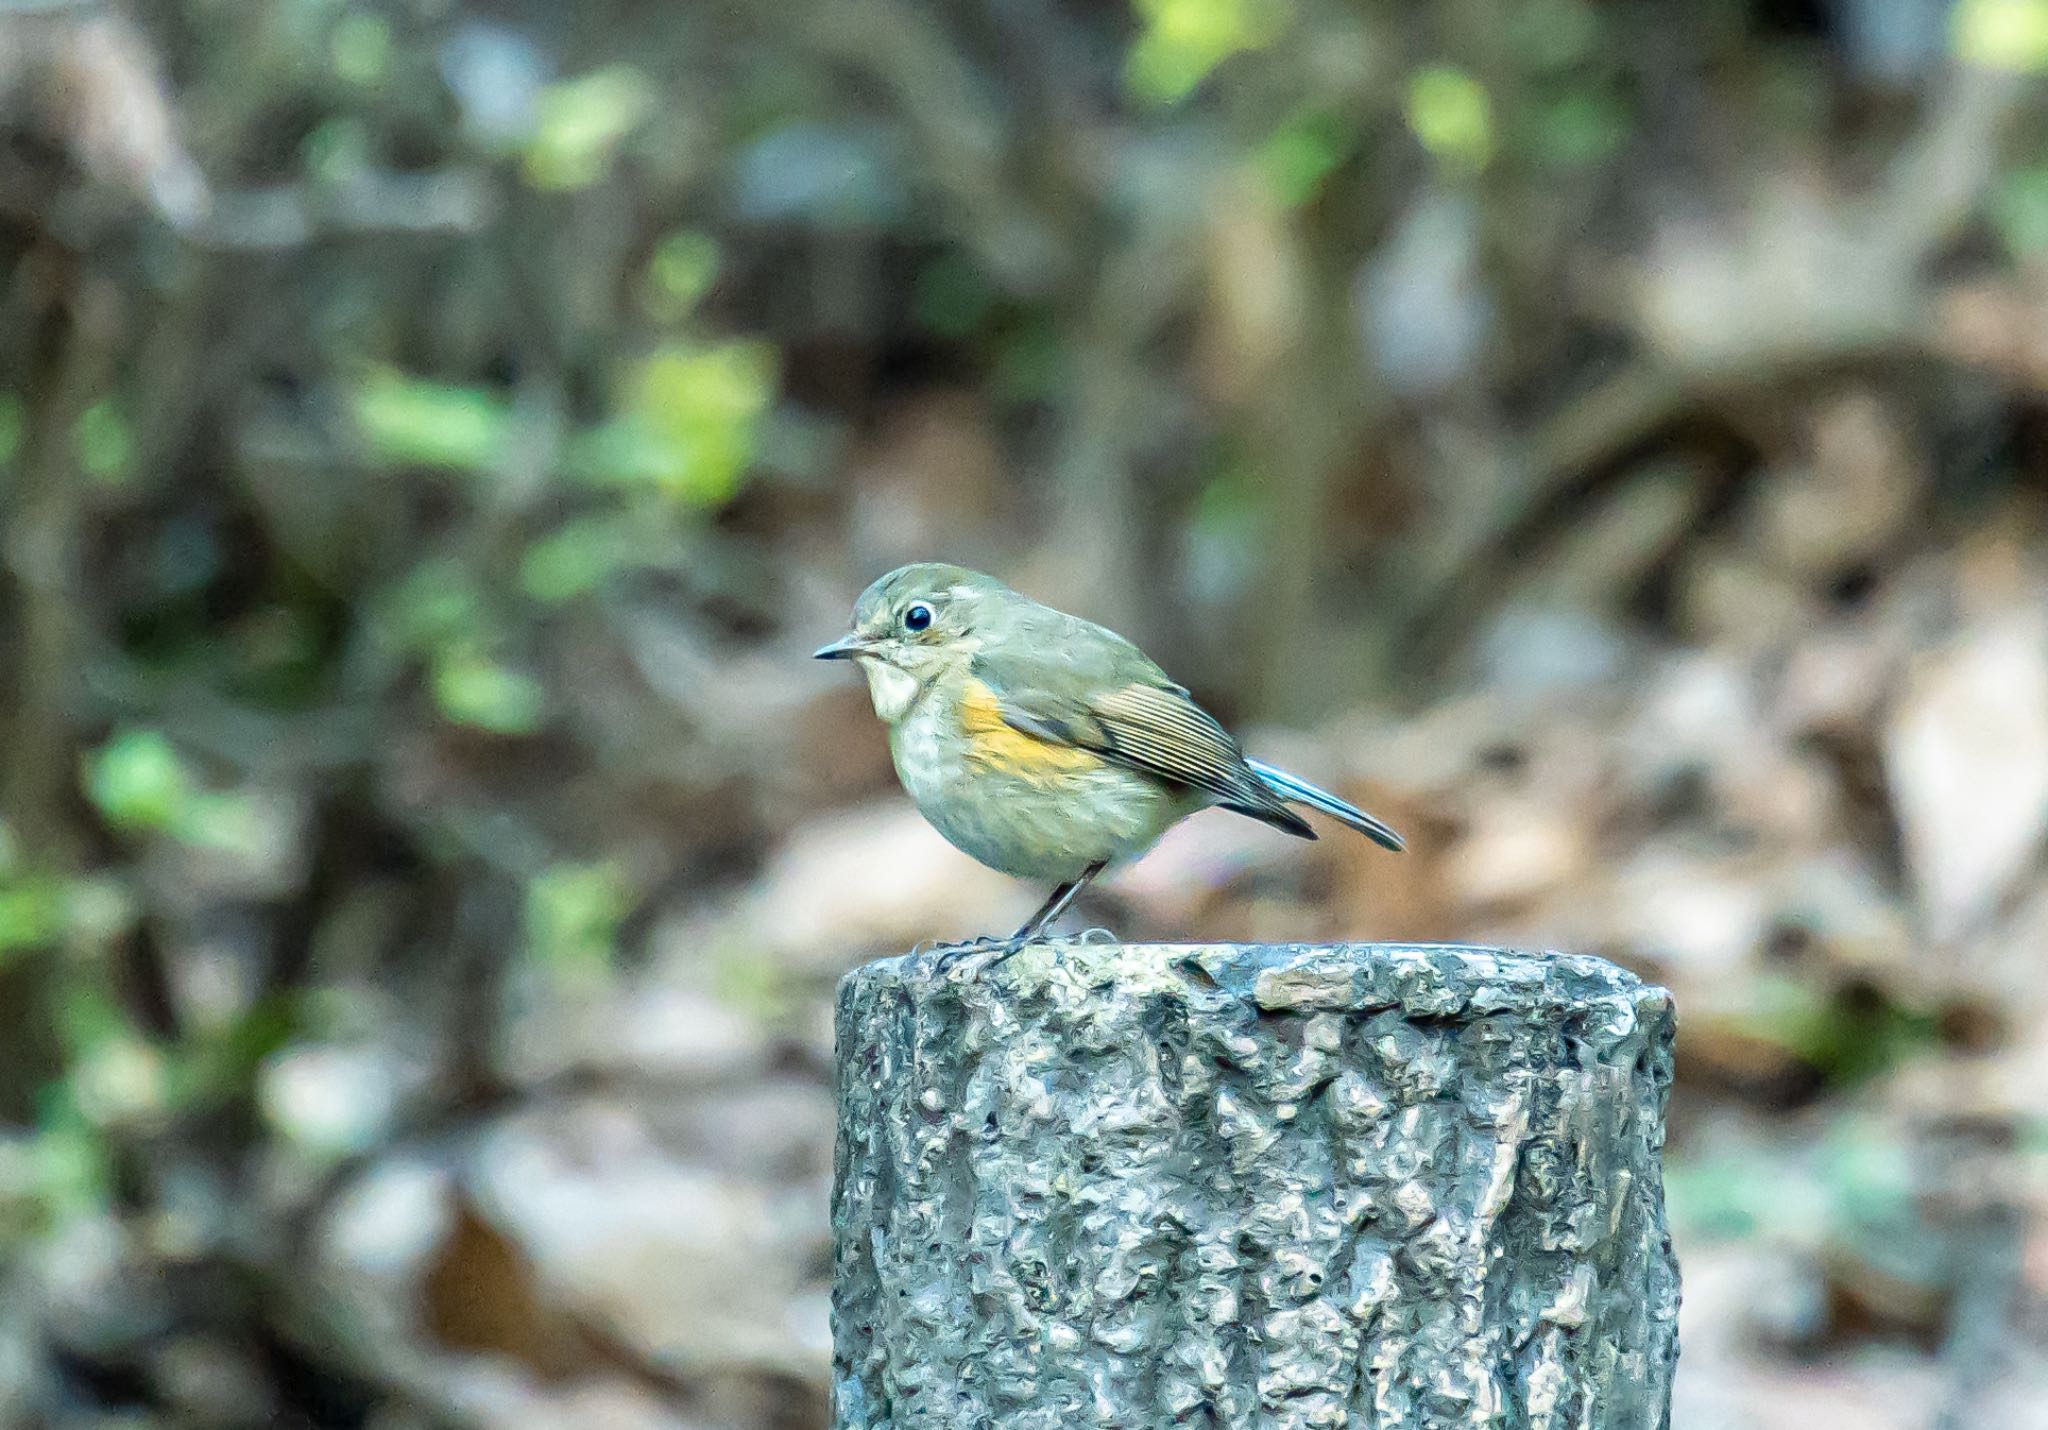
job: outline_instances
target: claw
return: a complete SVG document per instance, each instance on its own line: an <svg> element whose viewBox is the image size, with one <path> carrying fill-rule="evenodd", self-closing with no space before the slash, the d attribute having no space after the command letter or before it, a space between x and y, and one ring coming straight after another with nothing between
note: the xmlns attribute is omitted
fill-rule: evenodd
<svg viewBox="0 0 2048 1430"><path fill-rule="evenodd" d="M973 953L1003 946L1004 941L985 935L943 947L937 951L935 961L937 970L942 973L948 971L961 959Z"/></svg>

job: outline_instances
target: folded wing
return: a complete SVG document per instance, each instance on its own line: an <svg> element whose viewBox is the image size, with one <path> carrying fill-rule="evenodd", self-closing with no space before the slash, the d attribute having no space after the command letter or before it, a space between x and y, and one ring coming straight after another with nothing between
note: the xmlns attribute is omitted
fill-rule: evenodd
<svg viewBox="0 0 2048 1430"><path fill-rule="evenodd" d="M1315 839L1314 830L1282 800L1250 766L1232 736L1180 687L1129 681L1083 699L1062 697L1038 689L1006 689L989 681L1007 725L1039 739L1085 749L1138 772L1209 794L1217 805L1261 820L1299 838Z"/></svg>

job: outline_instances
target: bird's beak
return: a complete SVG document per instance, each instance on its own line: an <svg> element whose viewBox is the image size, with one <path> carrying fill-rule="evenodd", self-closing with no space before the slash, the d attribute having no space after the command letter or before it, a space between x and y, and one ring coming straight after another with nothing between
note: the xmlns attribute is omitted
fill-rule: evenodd
<svg viewBox="0 0 2048 1430"><path fill-rule="evenodd" d="M827 660L849 659L865 652L873 644L869 638L856 634L849 634L814 651L814 659Z"/></svg>

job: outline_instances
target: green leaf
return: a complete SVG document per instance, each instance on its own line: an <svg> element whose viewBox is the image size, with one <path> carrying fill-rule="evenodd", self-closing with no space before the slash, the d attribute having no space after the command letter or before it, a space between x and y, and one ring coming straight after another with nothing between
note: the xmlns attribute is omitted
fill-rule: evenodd
<svg viewBox="0 0 2048 1430"><path fill-rule="evenodd" d="M1469 74L1452 66L1437 65L1420 68L1411 78L1405 110L1410 127L1427 150L1448 167L1470 173L1483 169L1493 156L1494 138L1491 103L1485 88Z"/></svg>
<svg viewBox="0 0 2048 1430"><path fill-rule="evenodd" d="M522 558L520 575L523 588L533 599L554 605L594 591L627 562L629 550L628 534L609 515L577 519L531 545Z"/></svg>
<svg viewBox="0 0 2048 1430"><path fill-rule="evenodd" d="M1268 0L1137 0L1143 29L1126 62L1126 81L1135 94L1154 103L1171 104L1187 98L1217 66L1233 56L1271 44L1282 27L1283 11Z"/></svg>
<svg viewBox="0 0 2048 1430"><path fill-rule="evenodd" d="M333 185L360 174L369 167L373 156L373 141L368 127L360 118L344 115L324 121L311 130L301 143L301 156L307 173L319 185Z"/></svg>
<svg viewBox="0 0 2048 1430"><path fill-rule="evenodd" d="M504 735L527 735L540 728L545 708L545 694L538 682L528 675L472 653L457 653L436 660L432 674L432 688L436 704L446 717L457 723Z"/></svg>
<svg viewBox="0 0 2048 1430"><path fill-rule="evenodd" d="M1241 536L1255 532L1262 524L1268 512L1267 490L1254 471L1236 460L1222 467L1201 489L1192 514L1191 524L1196 531L1213 536Z"/></svg>
<svg viewBox="0 0 2048 1430"><path fill-rule="evenodd" d="M1606 159L1627 139L1630 119L1618 103L1595 92L1575 92L1565 96L1541 111L1537 121L1536 143L1539 154L1545 160L1562 168L1577 168Z"/></svg>
<svg viewBox="0 0 2048 1430"><path fill-rule="evenodd" d="M1952 43L1955 55L1963 62L1994 70L2030 74L2048 71L2048 0L1961 0L1952 14Z"/></svg>
<svg viewBox="0 0 2048 1430"><path fill-rule="evenodd" d="M762 420L772 404L777 376L775 350L760 342L730 342L710 345L675 344L659 350L638 366L632 377L626 412L582 437L572 450L572 466L593 479L627 485L649 485L690 506L718 506L733 497L754 457Z"/></svg>
<svg viewBox="0 0 2048 1430"><path fill-rule="evenodd" d="M642 414L627 411L575 435L569 444L565 465L572 475L597 484L627 487L663 487L678 460L673 444Z"/></svg>
<svg viewBox="0 0 2048 1430"><path fill-rule="evenodd" d="M805 996L781 961L763 955L757 947L735 945L711 950L711 991L718 1000L758 1023L773 1024L789 1019L801 1007Z"/></svg>
<svg viewBox="0 0 2048 1430"><path fill-rule="evenodd" d="M26 431L25 407L21 399L13 393L0 393L0 466L11 462L19 450Z"/></svg>
<svg viewBox="0 0 2048 1430"><path fill-rule="evenodd" d="M0 887L0 967L5 967L13 954L50 945L60 937L65 928L65 904L61 887L50 881L32 879Z"/></svg>
<svg viewBox="0 0 2048 1430"><path fill-rule="evenodd" d="M272 834L254 802L244 796L231 793L202 793L192 798L173 831L179 839L190 844L220 850L253 859L261 856Z"/></svg>
<svg viewBox="0 0 2048 1430"><path fill-rule="evenodd" d="M288 995L263 999L227 1022L194 1030L179 1046L180 1056L169 1065L169 1100L176 1106L192 1108L245 1094L267 1060L286 1046L304 1027L303 1011L309 1001L307 995Z"/></svg>
<svg viewBox="0 0 2048 1430"><path fill-rule="evenodd" d="M103 482L117 481L126 475L132 459L132 440L127 420L113 399L103 398L87 407L79 416L74 431L74 448L80 467L88 476Z"/></svg>
<svg viewBox="0 0 2048 1430"><path fill-rule="evenodd" d="M110 1041L131 1036L130 1024L115 999L100 970L89 968L61 982L56 1005L55 1029L68 1057L75 1062L86 1060Z"/></svg>
<svg viewBox="0 0 2048 1430"><path fill-rule="evenodd" d="M486 644L487 622L480 597L470 574L452 558L426 560L412 570L382 604L384 624L390 638L404 651L427 652L458 645L470 647Z"/></svg>
<svg viewBox="0 0 2048 1430"><path fill-rule="evenodd" d="M1019 325L1003 345L999 355L996 375L998 388L1007 399L1015 401L1036 401L1048 399L1056 393L1068 368L1064 343L1059 326L1043 317L1033 317Z"/></svg>
<svg viewBox="0 0 2048 1430"><path fill-rule="evenodd" d="M114 826L130 829L168 831L187 815L196 792L190 774L167 738L157 730L141 729L119 733L88 760L84 784L89 798Z"/></svg>
<svg viewBox="0 0 2048 1430"><path fill-rule="evenodd" d="M945 254L926 266L918 275L913 298L914 314L924 327L940 336L957 340L971 335L985 322L994 307L995 295L987 279L975 265L959 255Z"/></svg>
<svg viewBox="0 0 2048 1430"><path fill-rule="evenodd" d="M508 406L482 389L421 380L381 368L365 379L351 396L355 422L373 457L386 466L418 466L467 471L489 470L502 463L511 424Z"/></svg>
<svg viewBox="0 0 2048 1430"><path fill-rule="evenodd" d="M537 128L525 154L525 176L531 185L542 190L570 190L588 187L606 177L620 144L652 110L650 87L640 72L621 64L547 87L539 97Z"/></svg>
<svg viewBox="0 0 2048 1430"><path fill-rule="evenodd" d="M530 956L552 972L586 978L611 967L619 928L633 908L632 892L621 869L610 861L585 864L562 864L549 869L529 883L527 899L527 940Z"/></svg>
<svg viewBox="0 0 2048 1430"><path fill-rule="evenodd" d="M381 15L358 8L343 16L334 29L331 41L331 52L336 74L350 83L366 87L378 85L388 73L393 45L390 25Z"/></svg>
<svg viewBox="0 0 2048 1430"><path fill-rule="evenodd" d="M1344 159L1348 143L1342 128L1330 115L1310 112L1298 115L1270 135L1258 154L1259 165L1282 205L1297 207L1314 197L1325 179Z"/></svg>
<svg viewBox="0 0 2048 1430"><path fill-rule="evenodd" d="M160 1112L166 1104L170 1087L165 1062L158 1050L143 1040L125 1032L100 1039L72 1068L73 1094L82 1113L97 1126L128 1122Z"/></svg>
<svg viewBox="0 0 2048 1430"><path fill-rule="evenodd" d="M1526 0L1504 15L1507 51L1534 72L1557 72L1592 56L1602 42L1600 12L1587 0Z"/></svg>
<svg viewBox="0 0 2048 1430"><path fill-rule="evenodd" d="M709 290L716 277L720 260L715 240L700 231L681 230L666 236L657 248L648 266L647 283L649 309L659 318L673 320L687 315Z"/></svg>
<svg viewBox="0 0 2048 1430"><path fill-rule="evenodd" d="M202 791L170 742L159 731L144 729L119 733L87 761L84 782L89 797L114 827L167 834L184 842L255 856L269 836L255 805L243 795ZM91 892L89 886L80 885L81 896Z"/></svg>
<svg viewBox="0 0 2048 1430"><path fill-rule="evenodd" d="M2048 251L2048 166L2036 166L2014 171L2001 180L1992 198L1991 217L2001 239L2016 257L2028 258Z"/></svg>
<svg viewBox="0 0 2048 1430"><path fill-rule="evenodd" d="M109 1199L112 1177L110 1150L102 1133L74 1111L64 1119L39 1129L32 1144L33 1180L49 1215L59 1220L100 1210Z"/></svg>

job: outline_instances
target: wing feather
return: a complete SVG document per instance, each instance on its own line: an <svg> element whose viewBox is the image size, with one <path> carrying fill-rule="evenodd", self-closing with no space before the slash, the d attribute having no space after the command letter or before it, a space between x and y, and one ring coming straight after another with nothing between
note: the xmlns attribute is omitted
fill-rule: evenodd
<svg viewBox="0 0 2048 1430"><path fill-rule="evenodd" d="M1038 738L1085 749L1156 778L1210 793L1217 803L1303 837L1315 837L1307 823L1285 805L1249 767L1234 738L1181 687L1129 681L1085 700L1053 696L1041 690L1018 691L990 681L1006 724Z"/></svg>

